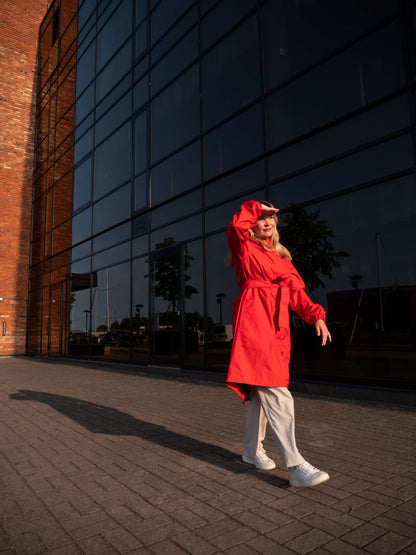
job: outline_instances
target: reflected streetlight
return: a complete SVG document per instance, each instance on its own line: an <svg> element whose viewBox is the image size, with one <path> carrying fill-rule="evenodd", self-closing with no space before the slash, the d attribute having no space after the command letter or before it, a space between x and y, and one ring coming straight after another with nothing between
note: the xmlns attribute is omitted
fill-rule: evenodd
<svg viewBox="0 0 416 555"><path fill-rule="evenodd" d="M217 301L218 305L219 303L220 311L220 319L219 323L221 324L223 323L222 306L223 298L227 295L223 293L218 293L217 295L216 293Z"/></svg>

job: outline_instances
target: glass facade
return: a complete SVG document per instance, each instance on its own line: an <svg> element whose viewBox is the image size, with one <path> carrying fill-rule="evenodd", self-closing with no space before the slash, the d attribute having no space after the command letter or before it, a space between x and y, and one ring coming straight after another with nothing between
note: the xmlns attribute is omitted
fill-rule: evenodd
<svg viewBox="0 0 416 555"><path fill-rule="evenodd" d="M226 267L228 221L246 199L268 199L280 208L279 222L282 241L289 249L312 298L326 307L334 343L321 350L313 330L292 313L292 375L300 377L402 384L415 379L416 343L416 258L412 239L416 222L415 152L416 120L415 3L409 0L312 0L304 3L293 0L158 0L54 0L40 30L28 347L29 353L226 371L232 343L231 312L238 291L233 271Z"/></svg>

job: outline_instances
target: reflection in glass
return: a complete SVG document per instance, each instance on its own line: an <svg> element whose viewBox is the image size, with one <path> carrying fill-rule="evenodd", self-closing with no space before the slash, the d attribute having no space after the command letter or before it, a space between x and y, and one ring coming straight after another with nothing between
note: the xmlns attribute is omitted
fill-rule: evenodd
<svg viewBox="0 0 416 555"><path fill-rule="evenodd" d="M132 100L131 91L122 97L103 117L96 122L95 127L95 137L96 145L100 143L131 115L131 104Z"/></svg>
<svg viewBox="0 0 416 555"><path fill-rule="evenodd" d="M110 90L125 74L131 70L131 61L132 57L131 46L131 40L129 40L114 57L98 76L96 82L96 101L97 103L104 98L104 97Z"/></svg>
<svg viewBox="0 0 416 555"><path fill-rule="evenodd" d="M135 173L137 174L141 172L146 169L147 163L147 111L144 111L136 118L135 123Z"/></svg>
<svg viewBox="0 0 416 555"><path fill-rule="evenodd" d="M130 359L130 331L131 327L130 312L130 262L102 270L96 273L96 285L92 290L91 331L93 343L99 345L92 352L92 356L108 359L125 360Z"/></svg>
<svg viewBox="0 0 416 555"><path fill-rule="evenodd" d="M97 38L97 68L98 72L102 68L128 37L131 33L132 23L132 4L131 0L123 0L116 10L112 13L111 17L98 33Z"/></svg>
<svg viewBox="0 0 416 555"><path fill-rule="evenodd" d="M188 243L184 247L184 269L183 276L185 291L185 344L184 363L193 367L200 367L204 365L204 323L203 266L202 240Z"/></svg>
<svg viewBox="0 0 416 555"><path fill-rule="evenodd" d="M410 135L405 135L379 144L372 147L356 153L279 183L272 187L272 201L275 206L284 207L291 203L296 203L305 201L373 180L413 167L413 153Z"/></svg>
<svg viewBox="0 0 416 555"><path fill-rule="evenodd" d="M204 51L213 44L229 29L240 19L251 10L257 7L256 0L240 0L236 2L233 0L222 0L202 21L201 33L202 37L202 47ZM202 11L208 9L207 1L203 1ZM249 41L251 37L247 37Z"/></svg>
<svg viewBox="0 0 416 555"><path fill-rule="evenodd" d="M82 158L92 150L93 146L93 129L92 129L86 133L75 143L74 148L74 164L78 163Z"/></svg>
<svg viewBox="0 0 416 555"><path fill-rule="evenodd" d="M201 159L200 142L197 141L169 158L152 169L152 203L156 204L175 196L193 187L199 183L201 179Z"/></svg>
<svg viewBox="0 0 416 555"><path fill-rule="evenodd" d="M173 23L178 20L183 13L195 0L176 0L173 2L169 1L163 1L159 3L152 13L151 39L153 45L166 32Z"/></svg>
<svg viewBox="0 0 416 555"><path fill-rule="evenodd" d="M410 125L406 97L400 96L333 126L278 152L269 158L271 179L276 179L313 164L365 144L383 136L404 128Z"/></svg>
<svg viewBox="0 0 416 555"><path fill-rule="evenodd" d="M98 233L103 230L112 226L129 217L131 208L131 185L129 183L116 191L94 205L94 234Z"/></svg>
<svg viewBox="0 0 416 555"><path fill-rule="evenodd" d="M73 217L72 224L72 244L75 244L84 240L91 236L92 211L91 207Z"/></svg>
<svg viewBox="0 0 416 555"><path fill-rule="evenodd" d="M261 104L257 104L237 116L206 136L205 141L206 172L205 177L206 181L227 171L263 153L262 117Z"/></svg>
<svg viewBox="0 0 416 555"><path fill-rule="evenodd" d="M94 77L95 73L95 41L93 41L83 55L77 60L76 73L76 96L78 97L81 93L91 81Z"/></svg>
<svg viewBox="0 0 416 555"><path fill-rule="evenodd" d="M95 150L95 182L94 197L98 198L116 187L131 177L131 121L129 121L118 130Z"/></svg>
<svg viewBox="0 0 416 555"><path fill-rule="evenodd" d="M154 63L161 57L198 21L198 6L196 5L188 11L180 19L158 43L152 47L152 62Z"/></svg>
<svg viewBox="0 0 416 555"><path fill-rule="evenodd" d="M198 39L199 35L197 27L189 33L159 62L153 67L151 72L152 78L152 90L153 94L157 93L162 87L170 81L190 64L198 55Z"/></svg>
<svg viewBox="0 0 416 555"><path fill-rule="evenodd" d="M100 252L100 253L93 255L93 271L106 266L113 265L122 261L129 259L131 255L131 246L130 241L122 244Z"/></svg>
<svg viewBox="0 0 416 555"><path fill-rule="evenodd" d="M92 171L91 158L89 158L74 170L74 182L73 205L73 209L74 211L83 205L91 201L92 189Z"/></svg>
<svg viewBox="0 0 416 555"><path fill-rule="evenodd" d="M130 223L125 223L93 238L93 252L97 252L108 248L115 244L127 239L130 237Z"/></svg>
<svg viewBox="0 0 416 555"><path fill-rule="evenodd" d="M240 170L234 172L206 186L205 191L205 199L207 205L216 204L233 196L256 189L260 186L263 186L265 181L264 162L260 161L250 165Z"/></svg>
<svg viewBox="0 0 416 555"><path fill-rule="evenodd" d="M152 211L152 227L154 228L164 224L172 220L184 217L190 213L201 209L201 205L202 199L201 190L197 190L193 192L183 196L176 200L168 203Z"/></svg>
<svg viewBox="0 0 416 555"><path fill-rule="evenodd" d="M152 101L152 136L151 145L153 162L156 162L199 134L200 126L199 70L197 63L187 71Z"/></svg>
<svg viewBox="0 0 416 555"><path fill-rule="evenodd" d="M404 83L404 70L401 53L402 49L399 26L396 21L367 36L349 48L279 90L267 100L269 146L273 148L315 128L369 103L401 87Z"/></svg>
<svg viewBox="0 0 416 555"><path fill-rule="evenodd" d="M133 281L132 285L133 289L132 316L132 357L135 362L148 363L149 355L149 304L148 300L149 290L149 286L148 282L149 274L148 260L144 258L133 260Z"/></svg>
<svg viewBox="0 0 416 555"><path fill-rule="evenodd" d="M349 41L359 36L394 13L398 8L396 0L378 0L376 8L373 0L325 0L297 3L293 3L282 0L273 0L263 5L262 16L266 80L267 89L277 85L288 79L308 66L342 46Z"/></svg>
<svg viewBox="0 0 416 555"><path fill-rule="evenodd" d="M147 206L147 174L143 173L135 179L134 199L134 207L135 211L143 208Z"/></svg>
<svg viewBox="0 0 416 555"><path fill-rule="evenodd" d="M204 123L206 130L218 123L226 117L242 108L258 97L261 92L260 63L259 44L257 18L253 15L203 57L203 97Z"/></svg>
<svg viewBox="0 0 416 555"><path fill-rule="evenodd" d="M200 236L202 233L202 215L198 213L198 215L188 218L174 224L162 228L152 233L151 238L153 246L163 241L164 237L170 236L174 236L177 242L191 239L192 238Z"/></svg>
<svg viewBox="0 0 416 555"><path fill-rule="evenodd" d="M208 367L214 369L225 370L228 366L233 337L232 330L232 305L239 291L233 269L226 266L225 260L228 254L228 246L226 232L209 237L206 241L207 257L207 316L208 338ZM233 212L228 212L228 221L232 218Z"/></svg>

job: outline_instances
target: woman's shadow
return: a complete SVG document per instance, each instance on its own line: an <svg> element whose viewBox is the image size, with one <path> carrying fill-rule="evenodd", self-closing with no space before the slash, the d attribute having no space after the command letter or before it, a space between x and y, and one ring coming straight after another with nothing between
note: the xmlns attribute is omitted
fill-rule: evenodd
<svg viewBox="0 0 416 555"><path fill-rule="evenodd" d="M29 390L19 390L19 392L10 395L11 399L21 401L32 401L44 403L77 423L93 433L138 437L189 456L220 467L237 474L243 473L258 474L259 471L242 462L241 456L221 447L170 430L163 426L135 418L129 414L113 408L70 397L54 394ZM288 482L271 473L259 473L263 479L278 487L288 487Z"/></svg>

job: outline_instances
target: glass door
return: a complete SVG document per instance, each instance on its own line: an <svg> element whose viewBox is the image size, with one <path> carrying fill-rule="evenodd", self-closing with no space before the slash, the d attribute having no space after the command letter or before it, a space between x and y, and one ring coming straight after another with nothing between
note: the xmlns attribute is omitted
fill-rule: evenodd
<svg viewBox="0 0 416 555"><path fill-rule="evenodd" d="M150 259L151 301L150 311L151 319L150 337L151 343L151 364L166 365L181 366L184 358L184 297L183 290L184 286L183 273L183 246L175 245L168 247L162 247L151 254Z"/></svg>

